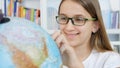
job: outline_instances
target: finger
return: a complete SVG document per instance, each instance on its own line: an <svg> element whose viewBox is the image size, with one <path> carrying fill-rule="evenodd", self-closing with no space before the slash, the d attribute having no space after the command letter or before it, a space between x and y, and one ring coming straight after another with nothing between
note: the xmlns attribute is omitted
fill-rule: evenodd
<svg viewBox="0 0 120 68"><path fill-rule="evenodd" d="M60 35L55 39L57 40L55 40L59 48L63 45L63 39L62 35Z"/></svg>
<svg viewBox="0 0 120 68"><path fill-rule="evenodd" d="M63 37L61 33L56 39L57 40L55 40L58 47L62 55L64 53L65 49L63 43L64 45L63 41Z"/></svg>
<svg viewBox="0 0 120 68"><path fill-rule="evenodd" d="M60 31L56 31L52 34L52 37L55 41L60 34Z"/></svg>
<svg viewBox="0 0 120 68"><path fill-rule="evenodd" d="M65 52L66 48L63 46L61 46L60 49L61 54L63 54Z"/></svg>
<svg viewBox="0 0 120 68"><path fill-rule="evenodd" d="M63 42L64 46L70 46L69 43L63 34L61 34L62 40L62 44Z"/></svg>
<svg viewBox="0 0 120 68"><path fill-rule="evenodd" d="M64 46L65 50L63 50L70 54L75 51L74 50L73 48L72 48L67 40L63 34L62 35L62 44L63 42L62 46Z"/></svg>
<svg viewBox="0 0 120 68"><path fill-rule="evenodd" d="M69 45L67 40L66 39L63 34L61 34L56 41L57 45L58 45L61 53L62 55L65 51L69 51L70 49L70 45Z"/></svg>

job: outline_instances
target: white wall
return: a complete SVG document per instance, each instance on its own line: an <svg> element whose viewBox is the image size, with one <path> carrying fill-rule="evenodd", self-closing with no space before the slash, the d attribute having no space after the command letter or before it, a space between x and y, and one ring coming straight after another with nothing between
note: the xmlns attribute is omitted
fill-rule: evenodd
<svg viewBox="0 0 120 68"><path fill-rule="evenodd" d="M110 0L111 8L114 12L115 11L119 10L120 12L120 0Z"/></svg>

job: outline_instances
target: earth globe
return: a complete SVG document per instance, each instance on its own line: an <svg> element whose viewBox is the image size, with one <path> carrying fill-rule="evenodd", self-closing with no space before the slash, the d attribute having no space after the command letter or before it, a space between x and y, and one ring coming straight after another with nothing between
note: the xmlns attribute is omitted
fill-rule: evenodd
<svg viewBox="0 0 120 68"><path fill-rule="evenodd" d="M10 17L10 21L6 23L0 24L0 68L62 68L62 62L60 53L58 48L56 44L49 34L43 29L38 25L33 22L30 21L22 18L12 17Z"/></svg>

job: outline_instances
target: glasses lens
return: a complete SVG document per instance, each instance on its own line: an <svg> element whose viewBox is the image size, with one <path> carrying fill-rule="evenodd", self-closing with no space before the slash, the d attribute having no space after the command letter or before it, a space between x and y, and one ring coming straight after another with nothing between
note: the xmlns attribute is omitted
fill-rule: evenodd
<svg viewBox="0 0 120 68"><path fill-rule="evenodd" d="M57 22L61 24L66 24L68 19L66 16L62 15L58 16L57 17Z"/></svg>
<svg viewBox="0 0 120 68"><path fill-rule="evenodd" d="M85 23L85 19L81 17L74 17L73 20L75 25L84 25Z"/></svg>

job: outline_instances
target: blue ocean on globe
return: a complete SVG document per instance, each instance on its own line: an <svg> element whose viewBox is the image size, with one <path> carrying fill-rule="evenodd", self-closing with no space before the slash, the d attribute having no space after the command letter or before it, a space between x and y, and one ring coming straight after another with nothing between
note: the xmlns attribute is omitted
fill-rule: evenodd
<svg viewBox="0 0 120 68"><path fill-rule="evenodd" d="M11 17L10 16L10 21L6 23L2 24L0 24L0 68L62 68L62 62L60 53L58 48L56 44L49 34L43 29L38 25L33 22L30 21L23 18Z"/></svg>

